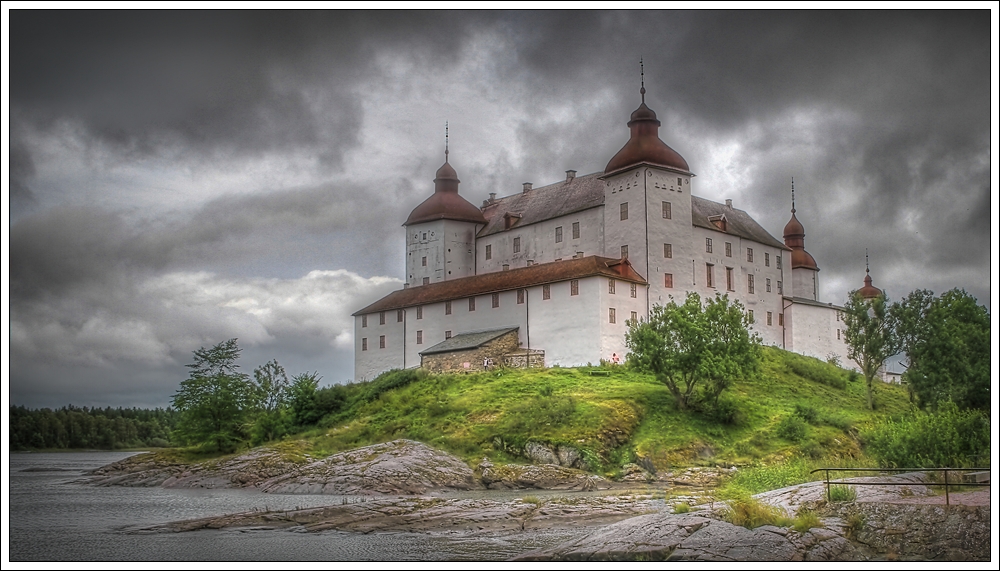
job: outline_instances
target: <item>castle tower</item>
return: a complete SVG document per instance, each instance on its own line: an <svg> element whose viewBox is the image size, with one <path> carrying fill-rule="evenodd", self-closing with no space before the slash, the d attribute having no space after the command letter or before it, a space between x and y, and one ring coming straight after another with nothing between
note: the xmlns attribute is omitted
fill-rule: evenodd
<svg viewBox="0 0 1000 571"><path fill-rule="evenodd" d="M864 279L864 286L856 292L861 295L861 297L867 300L873 299L883 295L882 290L873 286L869 270L868 255L866 250L866 275Z"/></svg>
<svg viewBox="0 0 1000 571"><path fill-rule="evenodd" d="M791 254L792 288L792 296L817 301L819 288L818 275L819 269L814 258L804 249L804 239L805 233L803 225L798 221L795 214L794 179L792 179L792 199L791 218L784 228L783 235L785 245L792 250Z"/></svg>
<svg viewBox="0 0 1000 571"><path fill-rule="evenodd" d="M446 136L445 162L436 172L434 193L412 211L404 224L406 231L406 285L416 286L474 275L476 271L475 256L475 243L477 231L487 223L481 210L460 196L458 192L459 180L457 173L448 161L447 133Z"/></svg>

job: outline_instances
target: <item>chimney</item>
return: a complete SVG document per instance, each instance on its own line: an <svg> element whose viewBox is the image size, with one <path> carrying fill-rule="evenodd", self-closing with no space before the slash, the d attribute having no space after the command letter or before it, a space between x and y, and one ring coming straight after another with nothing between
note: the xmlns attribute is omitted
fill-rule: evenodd
<svg viewBox="0 0 1000 571"><path fill-rule="evenodd" d="M584 252L582 251L578 251L577 253L576 251L576 255L579 259L580 258L584 257Z"/></svg>
<svg viewBox="0 0 1000 571"><path fill-rule="evenodd" d="M733 208L732 203L732 199L726 199L726 206L731 209Z"/></svg>
<svg viewBox="0 0 1000 571"><path fill-rule="evenodd" d="M567 183L572 181L575 177L577 171L573 170L567 170L566 173L566 181Z"/></svg>
<svg viewBox="0 0 1000 571"><path fill-rule="evenodd" d="M496 193L495 192L491 192L490 194L489 192L489 202L491 203L495 202Z"/></svg>
<svg viewBox="0 0 1000 571"><path fill-rule="evenodd" d="M508 271L509 269L509 264L504 263L502 267L503 271Z"/></svg>
<svg viewBox="0 0 1000 571"><path fill-rule="evenodd" d="M408 288L410 284L408 283L404 283L404 289L407 289Z"/></svg>
<svg viewBox="0 0 1000 571"><path fill-rule="evenodd" d="M532 183L530 182L527 182L523 183L523 192L527 192L531 190L532 190Z"/></svg>

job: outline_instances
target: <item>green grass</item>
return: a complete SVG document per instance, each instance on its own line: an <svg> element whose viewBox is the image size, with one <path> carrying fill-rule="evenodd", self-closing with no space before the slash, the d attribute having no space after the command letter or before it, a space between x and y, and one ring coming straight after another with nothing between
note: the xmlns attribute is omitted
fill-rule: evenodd
<svg viewBox="0 0 1000 571"><path fill-rule="evenodd" d="M732 524L752 529L765 525L771 525L779 527L790 527L794 522L781 507L770 505L746 496L730 500L729 505L720 512L722 519Z"/></svg>
<svg viewBox="0 0 1000 571"><path fill-rule="evenodd" d="M836 484L832 484L830 487L830 500L833 502L847 502L856 501L857 493L853 486Z"/></svg>
<svg viewBox="0 0 1000 571"><path fill-rule="evenodd" d="M828 363L773 348L765 348L761 375L755 381L737 382L722 395L728 409L723 420L714 412L679 411L665 386L650 375L637 374L622 366L504 370L467 374L398 374L371 382L346 385L343 409L322 419L316 427L287 439L302 442L300 453L316 457L398 438L413 439L455 454L473 465L486 456L497 462L526 462L519 452L528 440L577 448L590 470L613 477L624 463L646 458L659 471L688 466L737 465L774 466L775 473L751 473L740 487L760 491L762 486L779 486L804 481L802 471L810 467L866 461L855 429L887 416L901 414L911 408L904 387L878 383L875 394L876 412L867 411L864 383L847 383L848 372ZM781 428L783 421L794 425L791 433Z"/></svg>

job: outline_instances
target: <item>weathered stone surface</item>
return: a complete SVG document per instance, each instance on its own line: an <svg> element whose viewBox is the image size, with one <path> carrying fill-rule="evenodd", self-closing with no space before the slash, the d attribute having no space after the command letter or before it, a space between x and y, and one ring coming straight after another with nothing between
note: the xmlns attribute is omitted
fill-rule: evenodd
<svg viewBox="0 0 1000 571"><path fill-rule="evenodd" d="M592 475L580 470L560 466L555 464L533 465L516 465L512 464L497 466L484 467L480 464L482 482L490 489L524 489L529 488L555 490L596 490L612 488L612 483L603 477Z"/></svg>
<svg viewBox="0 0 1000 571"><path fill-rule="evenodd" d="M421 494L435 490L466 490L483 488L469 467L457 457L412 440L396 440L336 454L319 461L300 466L286 474L271 478L256 485L261 491L274 493L333 494L345 495L379 493L386 494Z"/></svg>
<svg viewBox="0 0 1000 571"><path fill-rule="evenodd" d="M542 444L535 442L529 442L524 445L523 455L534 464L554 464L561 465L557 456L550 448Z"/></svg>

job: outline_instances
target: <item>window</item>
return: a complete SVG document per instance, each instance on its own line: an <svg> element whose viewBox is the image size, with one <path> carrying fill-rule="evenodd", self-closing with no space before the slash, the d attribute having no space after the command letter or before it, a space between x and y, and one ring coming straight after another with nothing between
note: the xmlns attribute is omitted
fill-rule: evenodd
<svg viewBox="0 0 1000 571"><path fill-rule="evenodd" d="M771 292L771 280L770 278L766 278L766 292Z"/></svg>
<svg viewBox="0 0 1000 571"><path fill-rule="evenodd" d="M384 310L382 313L381 311L379 316L380 318L380 325L385 325L386 321L386 318Z"/></svg>
<svg viewBox="0 0 1000 571"><path fill-rule="evenodd" d="M428 277L424 277L422 280L422 285L428 285L430 280L430 278Z"/></svg>
<svg viewBox="0 0 1000 571"><path fill-rule="evenodd" d="M628 256L628 245L625 245L621 246L621 258L627 258Z"/></svg>
<svg viewBox="0 0 1000 571"><path fill-rule="evenodd" d="M636 298L637 296L637 286L635 283L631 283L630 286L630 297L632 298Z"/></svg>
<svg viewBox="0 0 1000 571"><path fill-rule="evenodd" d="M706 264L706 279L708 287L714 287L714 264Z"/></svg>
<svg viewBox="0 0 1000 571"><path fill-rule="evenodd" d="M575 296L579 294L579 281L574 279L575 280L571 280L570 285L570 294L571 296Z"/></svg>
<svg viewBox="0 0 1000 571"><path fill-rule="evenodd" d="M734 291L733 276L733 268L727 267L726 271L727 291Z"/></svg>
<svg viewBox="0 0 1000 571"><path fill-rule="evenodd" d="M416 344L422 344L423 340L423 337L422 330L417 330L416 333Z"/></svg>
<svg viewBox="0 0 1000 571"><path fill-rule="evenodd" d="M752 274L748 274L747 279L747 283L748 293L750 294L754 294L754 275Z"/></svg>
<svg viewBox="0 0 1000 571"><path fill-rule="evenodd" d="M747 261L749 262L753 262L753 249L751 248L747 248Z"/></svg>
<svg viewBox="0 0 1000 571"><path fill-rule="evenodd" d="M778 316L778 325L780 326L784 326L783 313L779 313Z"/></svg>
<svg viewBox="0 0 1000 571"><path fill-rule="evenodd" d="M561 243L563 239L562 231L562 227L560 226L555 228L555 242L557 243Z"/></svg>
<svg viewBox="0 0 1000 571"><path fill-rule="evenodd" d="M423 256L421 261L421 265L424 267L428 266L427 265L427 257L425 256Z"/></svg>
<svg viewBox="0 0 1000 571"><path fill-rule="evenodd" d="M573 239L579 239L580 237L580 223L575 221L572 225L572 235Z"/></svg>
<svg viewBox="0 0 1000 571"><path fill-rule="evenodd" d="M609 281L609 289L608 287L609 294L615 294L616 285L615 280L616 279L610 278Z"/></svg>
<svg viewBox="0 0 1000 571"><path fill-rule="evenodd" d="M368 339L366 338L362 338L362 351L367 351L368 349Z"/></svg>
<svg viewBox="0 0 1000 571"><path fill-rule="evenodd" d="M492 258L492 249L491 245L486 245L485 248L485 259L487 260L491 260Z"/></svg>
<svg viewBox="0 0 1000 571"><path fill-rule="evenodd" d="M664 274L664 287L669 288L673 288L673 281L672 274L668 273Z"/></svg>
<svg viewBox="0 0 1000 571"><path fill-rule="evenodd" d="M448 330L446 330L444 336L445 334L445 340L450 339L452 336L452 331Z"/></svg>
<svg viewBox="0 0 1000 571"><path fill-rule="evenodd" d="M620 220L624 221L628 219L628 204L626 201L625 203L621 203L620 208Z"/></svg>
<svg viewBox="0 0 1000 571"><path fill-rule="evenodd" d="M751 324L755 322L754 319L754 311L752 310L748 310L748 319Z"/></svg>
<svg viewBox="0 0 1000 571"><path fill-rule="evenodd" d="M452 308L451 301L446 301L445 304L445 315L451 315L452 311Z"/></svg>
<svg viewBox="0 0 1000 571"><path fill-rule="evenodd" d="M672 244L664 244L663 246L664 258L672 258Z"/></svg>
<svg viewBox="0 0 1000 571"><path fill-rule="evenodd" d="M732 257L732 245L730 242L726 242L725 245L725 255L728 257Z"/></svg>
<svg viewBox="0 0 1000 571"><path fill-rule="evenodd" d="M765 267L770 267L770 254L767 252L765 252Z"/></svg>
<svg viewBox="0 0 1000 571"><path fill-rule="evenodd" d="M677 178L677 184L679 188L682 184L682 178Z"/></svg>
<svg viewBox="0 0 1000 571"><path fill-rule="evenodd" d="M492 296L492 307L494 308L498 308L499 306L500 298L499 293L493 293Z"/></svg>
<svg viewBox="0 0 1000 571"><path fill-rule="evenodd" d="M518 289L517 292L517 304L521 304L525 303L525 290L523 289Z"/></svg>
<svg viewBox="0 0 1000 571"><path fill-rule="evenodd" d="M368 315L362 315L362 327L365 328L368 326Z"/></svg>
<svg viewBox="0 0 1000 571"><path fill-rule="evenodd" d="M424 232L422 234L422 240L427 240L427 234L428 233Z"/></svg>
<svg viewBox="0 0 1000 571"><path fill-rule="evenodd" d="M386 348L386 339L385 335L380 335L379 342L379 348L382 349Z"/></svg>
<svg viewBox="0 0 1000 571"><path fill-rule="evenodd" d="M402 322L403 320L403 310L401 309L399 310L397 310L397 322Z"/></svg>
<svg viewBox="0 0 1000 571"><path fill-rule="evenodd" d="M416 319L421 320L423 315L422 306L418 306L416 309Z"/></svg>
<svg viewBox="0 0 1000 571"><path fill-rule="evenodd" d="M609 323L614 324L616 323L616 315L615 308L609 308Z"/></svg>
<svg viewBox="0 0 1000 571"><path fill-rule="evenodd" d="M545 283L542 287L542 296L543 300L549 300L550 298L550 285Z"/></svg>
<svg viewBox="0 0 1000 571"><path fill-rule="evenodd" d="M476 308L475 297L470 297L469 300L469 311L471 312L475 311Z"/></svg>
<svg viewBox="0 0 1000 571"><path fill-rule="evenodd" d="M633 324L637 322L637 312L633 311L631 313L630 319Z"/></svg>
<svg viewBox="0 0 1000 571"><path fill-rule="evenodd" d="M777 269L781 269L782 267L781 259L781 255L779 254L780 255L776 255L776 267Z"/></svg>
<svg viewBox="0 0 1000 571"><path fill-rule="evenodd" d="M837 332L837 339L840 340L841 338L841 331L838 327Z"/></svg>
<svg viewBox="0 0 1000 571"><path fill-rule="evenodd" d="M521 248L519 247L521 246L520 237L515 237L513 241L513 252L515 253L519 253Z"/></svg>
<svg viewBox="0 0 1000 571"><path fill-rule="evenodd" d="M768 311L767 313L766 311L766 324L769 326L773 325L772 324L772 312Z"/></svg>
<svg viewBox="0 0 1000 571"><path fill-rule="evenodd" d="M780 294L782 294L782 281L778 280L780 281L777 281L777 292Z"/></svg>
<svg viewBox="0 0 1000 571"><path fill-rule="evenodd" d="M836 317L836 321L841 321L841 315L839 311L837 312L835 312Z"/></svg>
<svg viewBox="0 0 1000 571"><path fill-rule="evenodd" d="M671 207L671 203L663 200L662 205L662 219L671 219L672 217Z"/></svg>
<svg viewBox="0 0 1000 571"><path fill-rule="evenodd" d="M706 252L708 253L712 253L713 249L712 238L706 238Z"/></svg>

